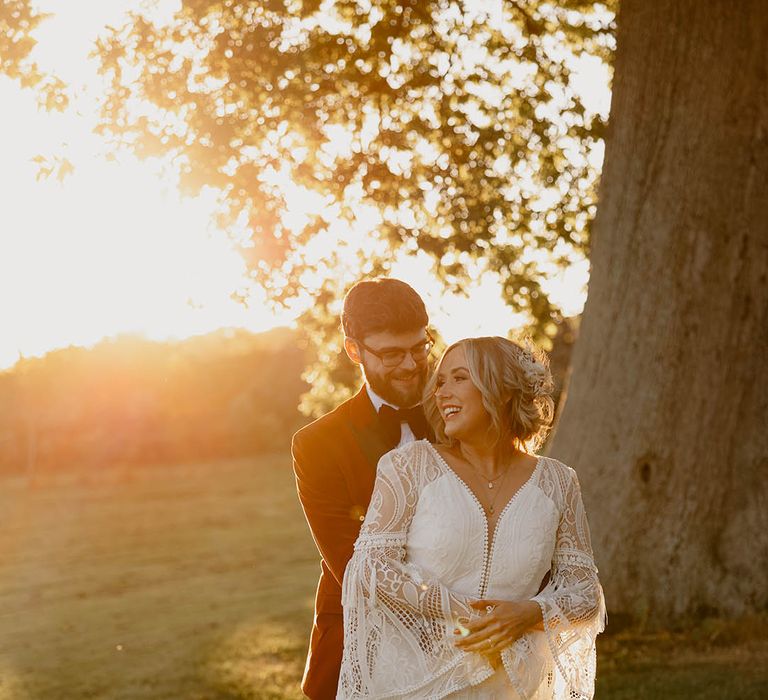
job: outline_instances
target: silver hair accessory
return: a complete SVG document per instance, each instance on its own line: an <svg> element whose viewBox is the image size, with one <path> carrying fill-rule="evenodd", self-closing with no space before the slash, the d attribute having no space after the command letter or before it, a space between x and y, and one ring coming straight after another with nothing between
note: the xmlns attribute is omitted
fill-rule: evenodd
<svg viewBox="0 0 768 700"><path fill-rule="evenodd" d="M545 365L536 359L532 352L527 348L519 347L518 358L521 367L526 380L530 385L533 393L535 397L543 396L549 393L551 389L550 385L551 381L549 373Z"/></svg>

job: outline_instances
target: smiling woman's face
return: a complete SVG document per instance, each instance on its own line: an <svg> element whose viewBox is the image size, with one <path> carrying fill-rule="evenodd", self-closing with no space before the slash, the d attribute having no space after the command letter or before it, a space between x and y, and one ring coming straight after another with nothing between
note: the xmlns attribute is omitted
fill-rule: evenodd
<svg viewBox="0 0 768 700"><path fill-rule="evenodd" d="M483 405L481 392L472 382L467 363L464 348L459 346L447 352L437 371L435 398L445 425L444 430L447 437L461 441L474 441L484 438L491 423L490 418Z"/></svg>

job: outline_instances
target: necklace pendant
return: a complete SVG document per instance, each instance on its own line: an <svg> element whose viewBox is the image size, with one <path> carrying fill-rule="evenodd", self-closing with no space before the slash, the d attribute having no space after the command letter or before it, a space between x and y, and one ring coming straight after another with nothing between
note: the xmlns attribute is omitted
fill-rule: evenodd
<svg viewBox="0 0 768 700"><path fill-rule="evenodd" d="M494 488L493 483L489 481L488 483L488 487L489 489L493 489Z"/></svg>
<svg viewBox="0 0 768 700"><path fill-rule="evenodd" d="M492 504L489 508L489 511L492 515L494 512L494 508Z"/></svg>

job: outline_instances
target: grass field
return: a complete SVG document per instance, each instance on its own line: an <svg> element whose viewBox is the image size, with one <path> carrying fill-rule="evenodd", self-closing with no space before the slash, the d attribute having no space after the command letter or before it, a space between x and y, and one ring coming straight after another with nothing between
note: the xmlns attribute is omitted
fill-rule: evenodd
<svg viewBox="0 0 768 700"><path fill-rule="evenodd" d="M32 488L22 478L2 478L0 488L0 700L136 699L223 700L301 697L298 687L310 621L312 597L319 569L318 560L295 497L289 460L282 454L255 459L172 467L131 469L40 477ZM691 698L698 700L768 698L768 649L763 618L730 623L710 620L682 633L642 634L638 630L609 633L600 638L598 694L599 700L637 700Z"/></svg>

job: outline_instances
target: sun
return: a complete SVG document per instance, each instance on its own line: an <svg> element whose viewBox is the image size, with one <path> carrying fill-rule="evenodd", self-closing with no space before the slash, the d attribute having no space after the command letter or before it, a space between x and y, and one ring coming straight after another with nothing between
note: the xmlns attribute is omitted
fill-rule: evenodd
<svg viewBox="0 0 768 700"><path fill-rule="evenodd" d="M211 225L215 202L213 194L182 200L173 186L165 185L149 165L127 156L113 163L100 158L81 159L73 173L61 182L52 178L38 182L31 178L3 178L9 204L4 214L6 231L0 240L0 307L4 328L0 352L0 365L9 365L20 355L39 355L52 348L72 344L89 345L106 336L135 332L154 339L181 338L227 326L247 327L257 332L282 321L268 310L249 281L244 261L226 235ZM232 297L236 289L250 288L254 296L247 307Z"/></svg>

